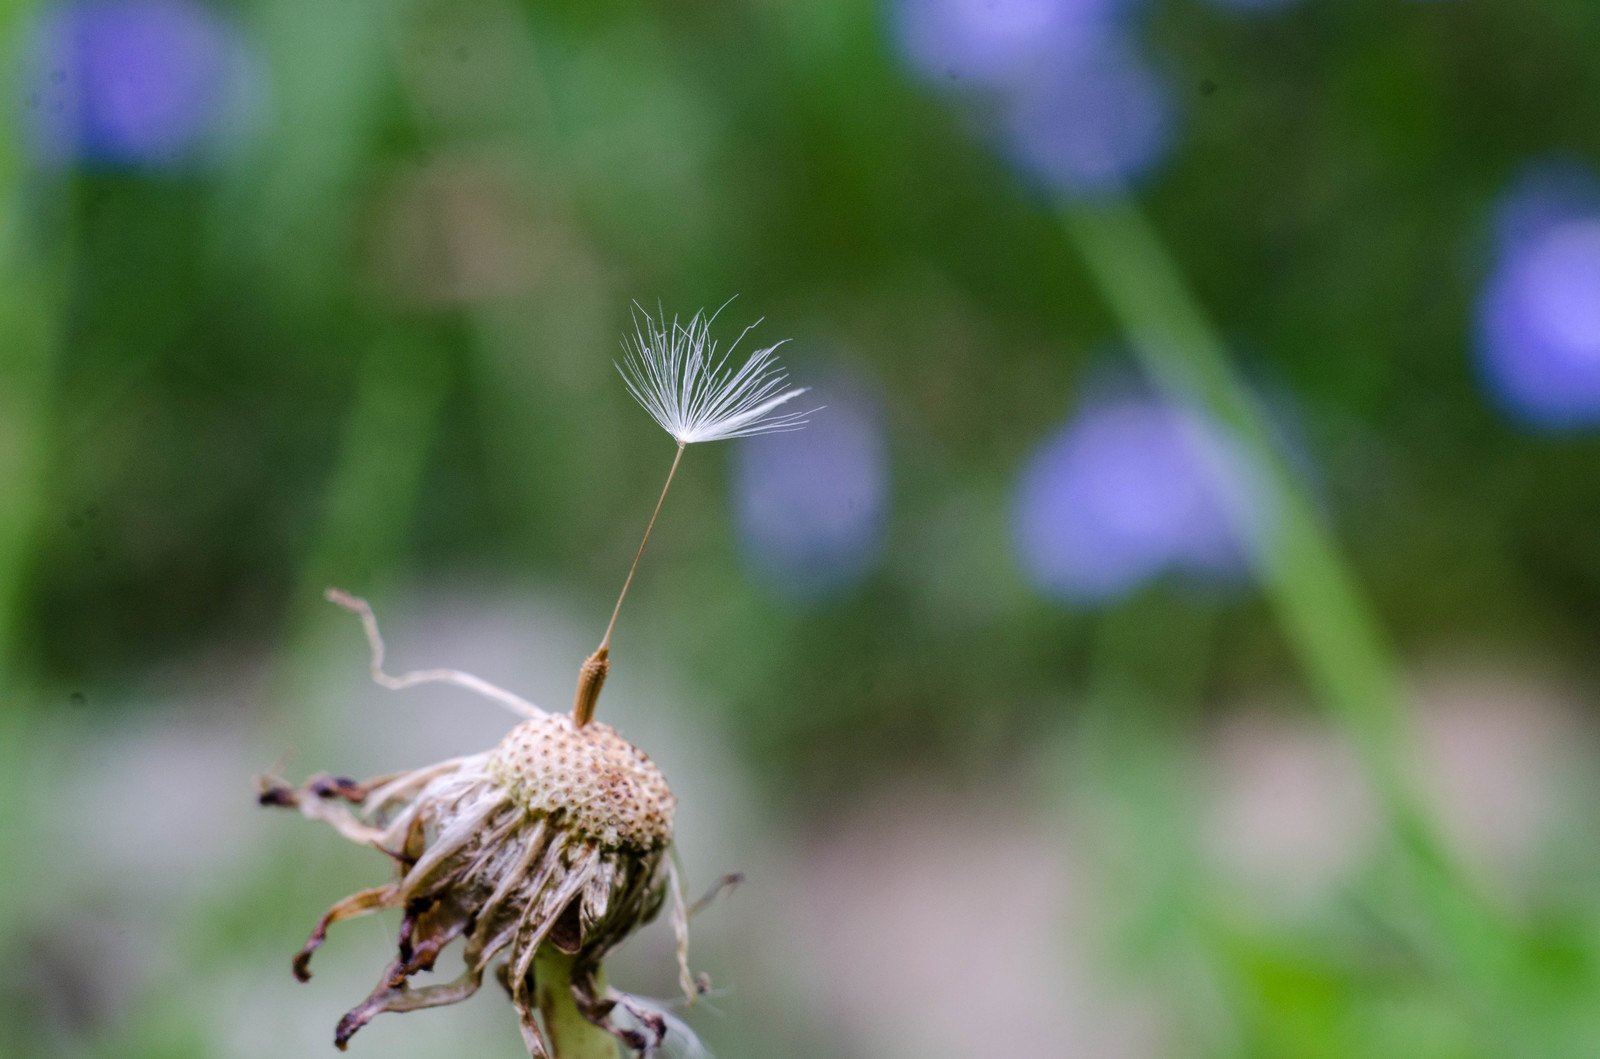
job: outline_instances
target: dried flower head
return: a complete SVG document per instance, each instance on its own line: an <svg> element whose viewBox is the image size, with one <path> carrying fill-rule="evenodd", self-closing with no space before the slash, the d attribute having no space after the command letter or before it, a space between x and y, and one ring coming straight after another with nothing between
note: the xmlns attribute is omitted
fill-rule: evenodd
<svg viewBox="0 0 1600 1059"><path fill-rule="evenodd" d="M320 774L297 788L273 776L260 780L260 803L291 808L387 855L397 869L395 882L354 894L328 909L293 963L297 978L309 980L309 961L335 922L386 909L403 909L396 955L367 999L343 1017L334 1036L340 1050L375 1015L455 1003L475 994L492 963L517 1011L528 1050L535 1057L589 1054L583 1040L603 1030L632 1050L648 1055L669 1038L688 1032L680 1020L642 1000L606 987L600 966L605 955L656 915L671 897L681 987L690 1003L709 986L688 969L688 922L696 911L738 876L728 876L695 906L686 905L671 856L676 798L652 760L592 714L609 668L609 643L618 612L687 443L796 428L803 417L772 412L803 390L780 391L786 379L768 347L733 372L707 339L711 319L698 312L687 325L646 320L624 374L634 394L678 442L678 452L600 646L582 666L572 715L554 714L470 674L446 668L389 676L378 625L367 602L333 589L327 599L360 616L371 647L372 679L397 691L426 682L451 682L492 699L524 718L493 750L363 782ZM456 939L464 939L465 970L454 982L418 988L408 983Z"/></svg>
<svg viewBox="0 0 1600 1059"><path fill-rule="evenodd" d="M461 1002L477 991L491 962L504 955L499 975L520 1016L531 1055L549 1055L550 1044L533 1013L540 1007L536 966L544 954L569 959L572 1001L583 1016L636 1050L647 1052L664 1038L668 1024L648 1006L600 984L600 962L611 949L658 914L670 892L680 941L680 982L691 999L703 988L687 970L687 912L670 857L675 799L655 763L610 727L596 721L580 728L569 715L546 713L525 700L456 670L437 670L392 677L382 671L383 643L367 602L330 589L328 599L362 616L371 642L374 678L395 689L435 680L462 684L489 695L526 717L493 750L363 782L321 775L296 788L270 776L260 783L261 804L297 808L307 817L328 823L347 839L385 852L397 869L396 881L349 896L327 911L294 961L295 976L308 981L310 960L334 922L391 908L404 909L396 955L367 999L341 1019L334 1041L342 1050L355 1032L378 1014ZM464 937L465 973L449 984L415 988L407 983L413 975L432 968L442 949ZM630 1029L610 1018L618 1004L632 1015Z"/></svg>

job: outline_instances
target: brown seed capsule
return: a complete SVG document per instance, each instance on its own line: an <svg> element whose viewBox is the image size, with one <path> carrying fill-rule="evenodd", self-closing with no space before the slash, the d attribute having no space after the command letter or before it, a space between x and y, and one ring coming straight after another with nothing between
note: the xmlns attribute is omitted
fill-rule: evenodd
<svg viewBox="0 0 1600 1059"><path fill-rule="evenodd" d="M581 668L572 716L580 728L588 724L594 713L595 707L610 667L608 645L602 644L585 662Z"/></svg>

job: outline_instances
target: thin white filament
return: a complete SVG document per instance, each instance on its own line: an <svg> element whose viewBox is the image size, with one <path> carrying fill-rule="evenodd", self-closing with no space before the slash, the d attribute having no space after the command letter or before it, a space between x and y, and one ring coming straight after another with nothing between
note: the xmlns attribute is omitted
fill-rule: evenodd
<svg viewBox="0 0 1600 1059"><path fill-rule="evenodd" d="M383 671L385 648L374 613L367 601L336 588L328 588L324 594L327 600L360 617L371 651L370 670L372 681L390 690L401 690L425 683L438 682L455 684L501 704L520 716L527 718L538 718L546 715L536 705L475 675L452 669L414 671L395 677Z"/></svg>
<svg viewBox="0 0 1600 1059"><path fill-rule="evenodd" d="M674 928L676 956L679 972L679 986L683 992L686 1004L692 1006L698 996L695 981L689 965L689 914L681 882L674 859L668 859L669 883L672 901L672 924Z"/></svg>
<svg viewBox="0 0 1600 1059"><path fill-rule="evenodd" d="M667 1028L667 1034L658 1049L671 1059L712 1059L712 1054L700 1040L691 1027L664 1002L634 994L624 993L614 989L608 991L607 997L618 1001L618 1010L626 1015L615 1020L626 1027L648 1032L648 1025L642 1015L652 1015L661 1019Z"/></svg>
<svg viewBox="0 0 1600 1059"><path fill-rule="evenodd" d="M716 316L698 312L685 324L677 318L656 320L641 309L635 313L635 335L624 341L624 361L617 366L631 394L662 428L682 445L793 430L804 425L810 412L776 413L777 409L807 390L803 388L784 389L790 376L777 362L776 351L784 342L755 351L736 370L728 363L739 342L759 321L749 326L727 350L719 354L717 343L710 339L710 327Z"/></svg>

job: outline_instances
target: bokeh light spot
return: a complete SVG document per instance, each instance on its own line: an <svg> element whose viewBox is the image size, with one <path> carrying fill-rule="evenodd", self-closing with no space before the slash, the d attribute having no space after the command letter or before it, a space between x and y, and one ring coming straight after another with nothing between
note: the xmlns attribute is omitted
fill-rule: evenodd
<svg viewBox="0 0 1600 1059"><path fill-rule="evenodd" d="M258 113L262 87L261 69L242 31L220 14L187 0L87 0L49 8L35 25L30 44L25 100L34 159L45 166L84 165L107 168L171 168L210 157L234 141Z"/></svg>
<svg viewBox="0 0 1600 1059"><path fill-rule="evenodd" d="M1152 398L1131 397L1091 404L1041 447L1025 466L1015 499L1013 530L1018 557L1027 579L1044 594L1071 602L1092 603L1118 599L1164 571L1179 570L1211 577L1231 577L1245 570L1246 535L1240 532L1240 513L1246 510L1245 470L1236 450L1199 417Z"/></svg>
<svg viewBox="0 0 1600 1059"><path fill-rule="evenodd" d="M1057 190L1086 195L1115 191L1152 168L1164 157L1172 138L1173 116L1168 88L1149 66L1130 49L1109 46L1078 62L1064 64L1016 95L1006 123L1011 153L1023 168Z"/></svg>
<svg viewBox="0 0 1600 1059"><path fill-rule="evenodd" d="M736 450L734 472L734 505L744 557L763 582L787 597L805 599L829 596L851 587L870 571L880 554L889 498L889 459L877 405L862 389L845 383L816 388L799 399L821 407L803 429L743 439Z"/></svg>
<svg viewBox="0 0 1600 1059"><path fill-rule="evenodd" d="M934 81L950 79L985 85L1011 84L1039 73L1046 67L1099 48L1114 31L1116 17L1126 5L1122 0L905 0L898 6L896 30L902 48L912 68Z"/></svg>
<svg viewBox="0 0 1600 1059"><path fill-rule="evenodd" d="M1151 169L1164 156L1172 138L1173 110L1170 88L1135 48L1124 26L1129 4L1121 0L900 0L895 26L898 42L910 66L934 84L972 86L987 90L999 141L1014 163L1055 192L1091 196L1117 190Z"/></svg>
<svg viewBox="0 0 1600 1059"><path fill-rule="evenodd" d="M1514 188L1496 213L1499 260L1483 294L1478 313L1478 360L1485 380L1502 405L1520 422L1546 429L1573 429L1600 424L1600 210L1570 173L1560 180L1547 172Z"/></svg>

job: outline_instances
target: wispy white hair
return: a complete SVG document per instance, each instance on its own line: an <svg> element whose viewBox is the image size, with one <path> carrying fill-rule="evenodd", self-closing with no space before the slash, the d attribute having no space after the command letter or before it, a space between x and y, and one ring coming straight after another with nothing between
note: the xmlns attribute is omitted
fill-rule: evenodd
<svg viewBox="0 0 1600 1059"><path fill-rule="evenodd" d="M669 324L663 310L658 321L636 306L634 335L623 340L624 358L618 367L631 394L663 429L682 445L799 429L809 412L776 413L778 408L806 391L802 388L785 389L789 374L778 363L775 352L783 342L756 351L736 371L728 362L739 342L760 320L746 328L727 351L719 355L717 343L710 339L710 328L717 314L707 315L702 309L684 324L675 316Z"/></svg>
<svg viewBox="0 0 1600 1059"><path fill-rule="evenodd" d="M671 1059L713 1059L712 1053L707 1049L693 1029L664 1002L643 996L612 990L608 994L619 1001L615 1018L619 1025L638 1030L646 1029L646 1019L659 1019L666 1033L647 1054L646 1059L654 1059L658 1055Z"/></svg>

